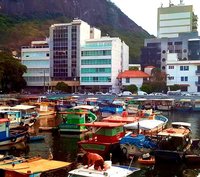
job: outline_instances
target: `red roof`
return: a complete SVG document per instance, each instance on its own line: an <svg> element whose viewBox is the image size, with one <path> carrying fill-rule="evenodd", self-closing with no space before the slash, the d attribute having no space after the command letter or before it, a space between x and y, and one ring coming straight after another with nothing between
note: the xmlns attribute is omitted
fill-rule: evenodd
<svg viewBox="0 0 200 177"><path fill-rule="evenodd" d="M142 71L136 70L127 70L119 74L117 78L149 78L150 76L146 73Z"/></svg>

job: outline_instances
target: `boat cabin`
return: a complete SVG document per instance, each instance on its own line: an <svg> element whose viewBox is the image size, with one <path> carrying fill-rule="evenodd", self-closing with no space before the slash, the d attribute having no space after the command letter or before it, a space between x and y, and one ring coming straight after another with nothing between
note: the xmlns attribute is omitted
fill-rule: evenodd
<svg viewBox="0 0 200 177"><path fill-rule="evenodd" d="M92 133L93 131L93 139L95 139L95 141L102 142L113 143L111 142L119 141L119 138L124 136L125 134L123 128L124 123L117 123L99 122L92 122L94 123L89 123L83 124L87 127L89 127L93 128Z"/></svg>
<svg viewBox="0 0 200 177"><path fill-rule="evenodd" d="M0 140L2 140L9 137L10 136L9 129L9 119L0 119Z"/></svg>

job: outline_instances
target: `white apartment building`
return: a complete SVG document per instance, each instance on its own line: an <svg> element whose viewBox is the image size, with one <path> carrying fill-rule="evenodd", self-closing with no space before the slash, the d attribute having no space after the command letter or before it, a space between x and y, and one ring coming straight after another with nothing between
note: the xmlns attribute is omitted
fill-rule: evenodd
<svg viewBox="0 0 200 177"><path fill-rule="evenodd" d="M182 91L195 92L200 92L200 60L181 61L179 60L177 54L175 54L169 53L167 56L167 66L166 70L167 78L167 86L178 85L180 85Z"/></svg>
<svg viewBox="0 0 200 177"><path fill-rule="evenodd" d="M81 50L81 46L85 45L85 40L92 38L100 38L101 36L101 31L95 28L91 28L90 25L83 21L79 19L74 19L71 23L55 24L51 25L50 30L50 59L51 77L53 81L68 81L79 80L80 74L80 66Z"/></svg>
<svg viewBox="0 0 200 177"><path fill-rule="evenodd" d="M80 78L80 84L84 89L91 90L95 87L97 88L98 86L99 91L106 91L119 92L119 84L117 78L118 74L123 71L128 69L129 59L129 47L117 37L113 38L109 37L103 37L99 39L92 39L86 40L86 42L81 51L81 55Z"/></svg>
<svg viewBox="0 0 200 177"><path fill-rule="evenodd" d="M157 27L157 37L160 38L164 38L168 37L169 38L178 37L180 33L188 33L192 32L197 31L197 16L195 15L194 14L192 5L184 5L182 0L180 2L180 3L181 4L175 5L171 3L170 2L169 7L162 7L158 8Z"/></svg>
<svg viewBox="0 0 200 177"><path fill-rule="evenodd" d="M49 87L50 79L50 71L49 73L50 67L49 52L49 48L48 41L46 40L44 41L33 41L31 44L31 46L25 46L21 48L21 52L22 60L21 59L22 64L26 66L27 67L27 71L23 76L27 83L27 87L28 87L31 89L44 89L44 91L48 89L46 88Z"/></svg>

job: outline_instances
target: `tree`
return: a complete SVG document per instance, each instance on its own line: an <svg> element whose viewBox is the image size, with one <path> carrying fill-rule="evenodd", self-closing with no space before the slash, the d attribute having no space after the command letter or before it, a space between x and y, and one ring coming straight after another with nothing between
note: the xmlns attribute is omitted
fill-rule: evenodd
<svg viewBox="0 0 200 177"><path fill-rule="evenodd" d="M176 91L181 89L180 86L181 85L174 84L176 85L169 86L171 91Z"/></svg>
<svg viewBox="0 0 200 177"><path fill-rule="evenodd" d="M129 91L133 93L136 93L138 90L137 86L133 84L132 85L126 86L125 85L125 90Z"/></svg>
<svg viewBox="0 0 200 177"><path fill-rule="evenodd" d="M18 92L23 88L26 86L26 82L23 77L23 75L26 71L27 70L26 66L22 65L20 61L14 58L13 57L11 53L11 52L6 51L2 51L1 53L0 51L0 86L3 93L7 93L15 91Z"/></svg>
<svg viewBox="0 0 200 177"><path fill-rule="evenodd" d="M62 82L58 82L56 86L55 87L56 90L64 92L69 92L70 88L69 87L66 83Z"/></svg>
<svg viewBox="0 0 200 177"><path fill-rule="evenodd" d="M149 94L150 93L152 93L152 87L150 83L149 84L145 83L141 86L140 90L145 92Z"/></svg>

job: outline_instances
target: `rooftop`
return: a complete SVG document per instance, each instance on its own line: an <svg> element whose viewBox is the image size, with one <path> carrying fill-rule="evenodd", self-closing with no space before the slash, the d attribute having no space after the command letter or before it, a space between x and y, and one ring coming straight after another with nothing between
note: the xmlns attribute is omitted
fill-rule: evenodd
<svg viewBox="0 0 200 177"><path fill-rule="evenodd" d="M127 70L123 72L118 75L118 78L149 78L150 76L146 73L142 71L136 70Z"/></svg>

